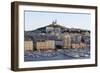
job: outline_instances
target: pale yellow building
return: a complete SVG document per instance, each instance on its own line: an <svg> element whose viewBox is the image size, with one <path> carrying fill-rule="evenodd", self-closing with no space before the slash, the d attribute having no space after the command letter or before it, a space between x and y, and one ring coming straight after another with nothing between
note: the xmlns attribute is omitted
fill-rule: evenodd
<svg viewBox="0 0 100 73"><path fill-rule="evenodd" d="M43 41L37 41L36 44L36 49L39 50L44 50L51 49L55 49L55 41L51 40L47 40Z"/></svg>
<svg viewBox="0 0 100 73"><path fill-rule="evenodd" d="M71 48L71 37L69 33L64 33L64 37L63 35L64 39L63 37L64 45L63 47L66 48Z"/></svg>
<svg viewBox="0 0 100 73"><path fill-rule="evenodd" d="M36 49L39 50L46 49L46 46L45 41L39 41L37 42L36 43Z"/></svg>
<svg viewBox="0 0 100 73"><path fill-rule="evenodd" d="M86 44L82 43L76 43L78 44L74 43L72 44L72 48L86 48Z"/></svg>
<svg viewBox="0 0 100 73"><path fill-rule="evenodd" d="M26 36L25 35L24 44L24 50L27 51L33 51L33 42L30 37Z"/></svg>
<svg viewBox="0 0 100 73"><path fill-rule="evenodd" d="M80 48L86 48L86 44L84 43L80 43Z"/></svg>
<svg viewBox="0 0 100 73"><path fill-rule="evenodd" d="M51 49L55 49L55 41L53 40L47 40L45 41L46 43L46 48Z"/></svg>
<svg viewBox="0 0 100 73"><path fill-rule="evenodd" d="M78 43L72 43L72 48L80 48L80 44Z"/></svg>

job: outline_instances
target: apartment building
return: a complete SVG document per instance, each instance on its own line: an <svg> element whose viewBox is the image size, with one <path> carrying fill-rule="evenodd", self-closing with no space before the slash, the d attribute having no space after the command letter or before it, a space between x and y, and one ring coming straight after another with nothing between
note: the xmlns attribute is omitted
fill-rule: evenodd
<svg viewBox="0 0 100 73"><path fill-rule="evenodd" d="M24 50L27 51L33 51L33 41L29 36L25 36L24 41Z"/></svg>

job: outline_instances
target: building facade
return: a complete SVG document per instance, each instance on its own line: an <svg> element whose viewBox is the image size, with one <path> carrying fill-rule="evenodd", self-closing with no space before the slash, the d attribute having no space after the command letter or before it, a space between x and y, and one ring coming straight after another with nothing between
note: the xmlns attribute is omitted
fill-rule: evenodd
<svg viewBox="0 0 100 73"><path fill-rule="evenodd" d="M55 41L53 40L47 40L45 41L46 45L45 43L46 47L46 48L51 49L55 49Z"/></svg>
<svg viewBox="0 0 100 73"><path fill-rule="evenodd" d="M55 49L55 41L53 40L45 40L43 41L37 41L36 44L36 49L39 50L50 50Z"/></svg>
<svg viewBox="0 0 100 73"><path fill-rule="evenodd" d="M37 41L36 44L36 49L38 50L47 49L46 46L45 41Z"/></svg>
<svg viewBox="0 0 100 73"><path fill-rule="evenodd" d="M33 51L33 50L34 45L33 47L33 41L30 37L26 36L25 35L24 44L24 50L27 51Z"/></svg>
<svg viewBox="0 0 100 73"><path fill-rule="evenodd" d="M71 36L68 31L64 31L66 32L63 32L63 39L64 43L63 48L71 48Z"/></svg>

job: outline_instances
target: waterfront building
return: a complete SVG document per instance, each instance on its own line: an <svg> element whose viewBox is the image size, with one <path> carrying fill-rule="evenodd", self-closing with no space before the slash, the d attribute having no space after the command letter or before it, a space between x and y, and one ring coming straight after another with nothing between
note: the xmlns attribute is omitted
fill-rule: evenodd
<svg viewBox="0 0 100 73"><path fill-rule="evenodd" d="M24 44L24 50L27 51L33 51L33 41L30 37L26 36L25 35Z"/></svg>

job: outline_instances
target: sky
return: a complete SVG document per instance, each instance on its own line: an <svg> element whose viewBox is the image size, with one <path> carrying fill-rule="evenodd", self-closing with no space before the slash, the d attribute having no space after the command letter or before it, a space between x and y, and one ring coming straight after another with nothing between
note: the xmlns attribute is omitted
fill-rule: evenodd
<svg viewBox="0 0 100 73"><path fill-rule="evenodd" d="M91 15L87 13L75 13L61 12L46 12L40 11L42 12L38 11L24 11L24 21L25 31L27 31L34 30L38 28L43 27L52 23L52 21L57 20L57 24L59 24L68 28L78 28L83 29L90 30L91 19Z"/></svg>

